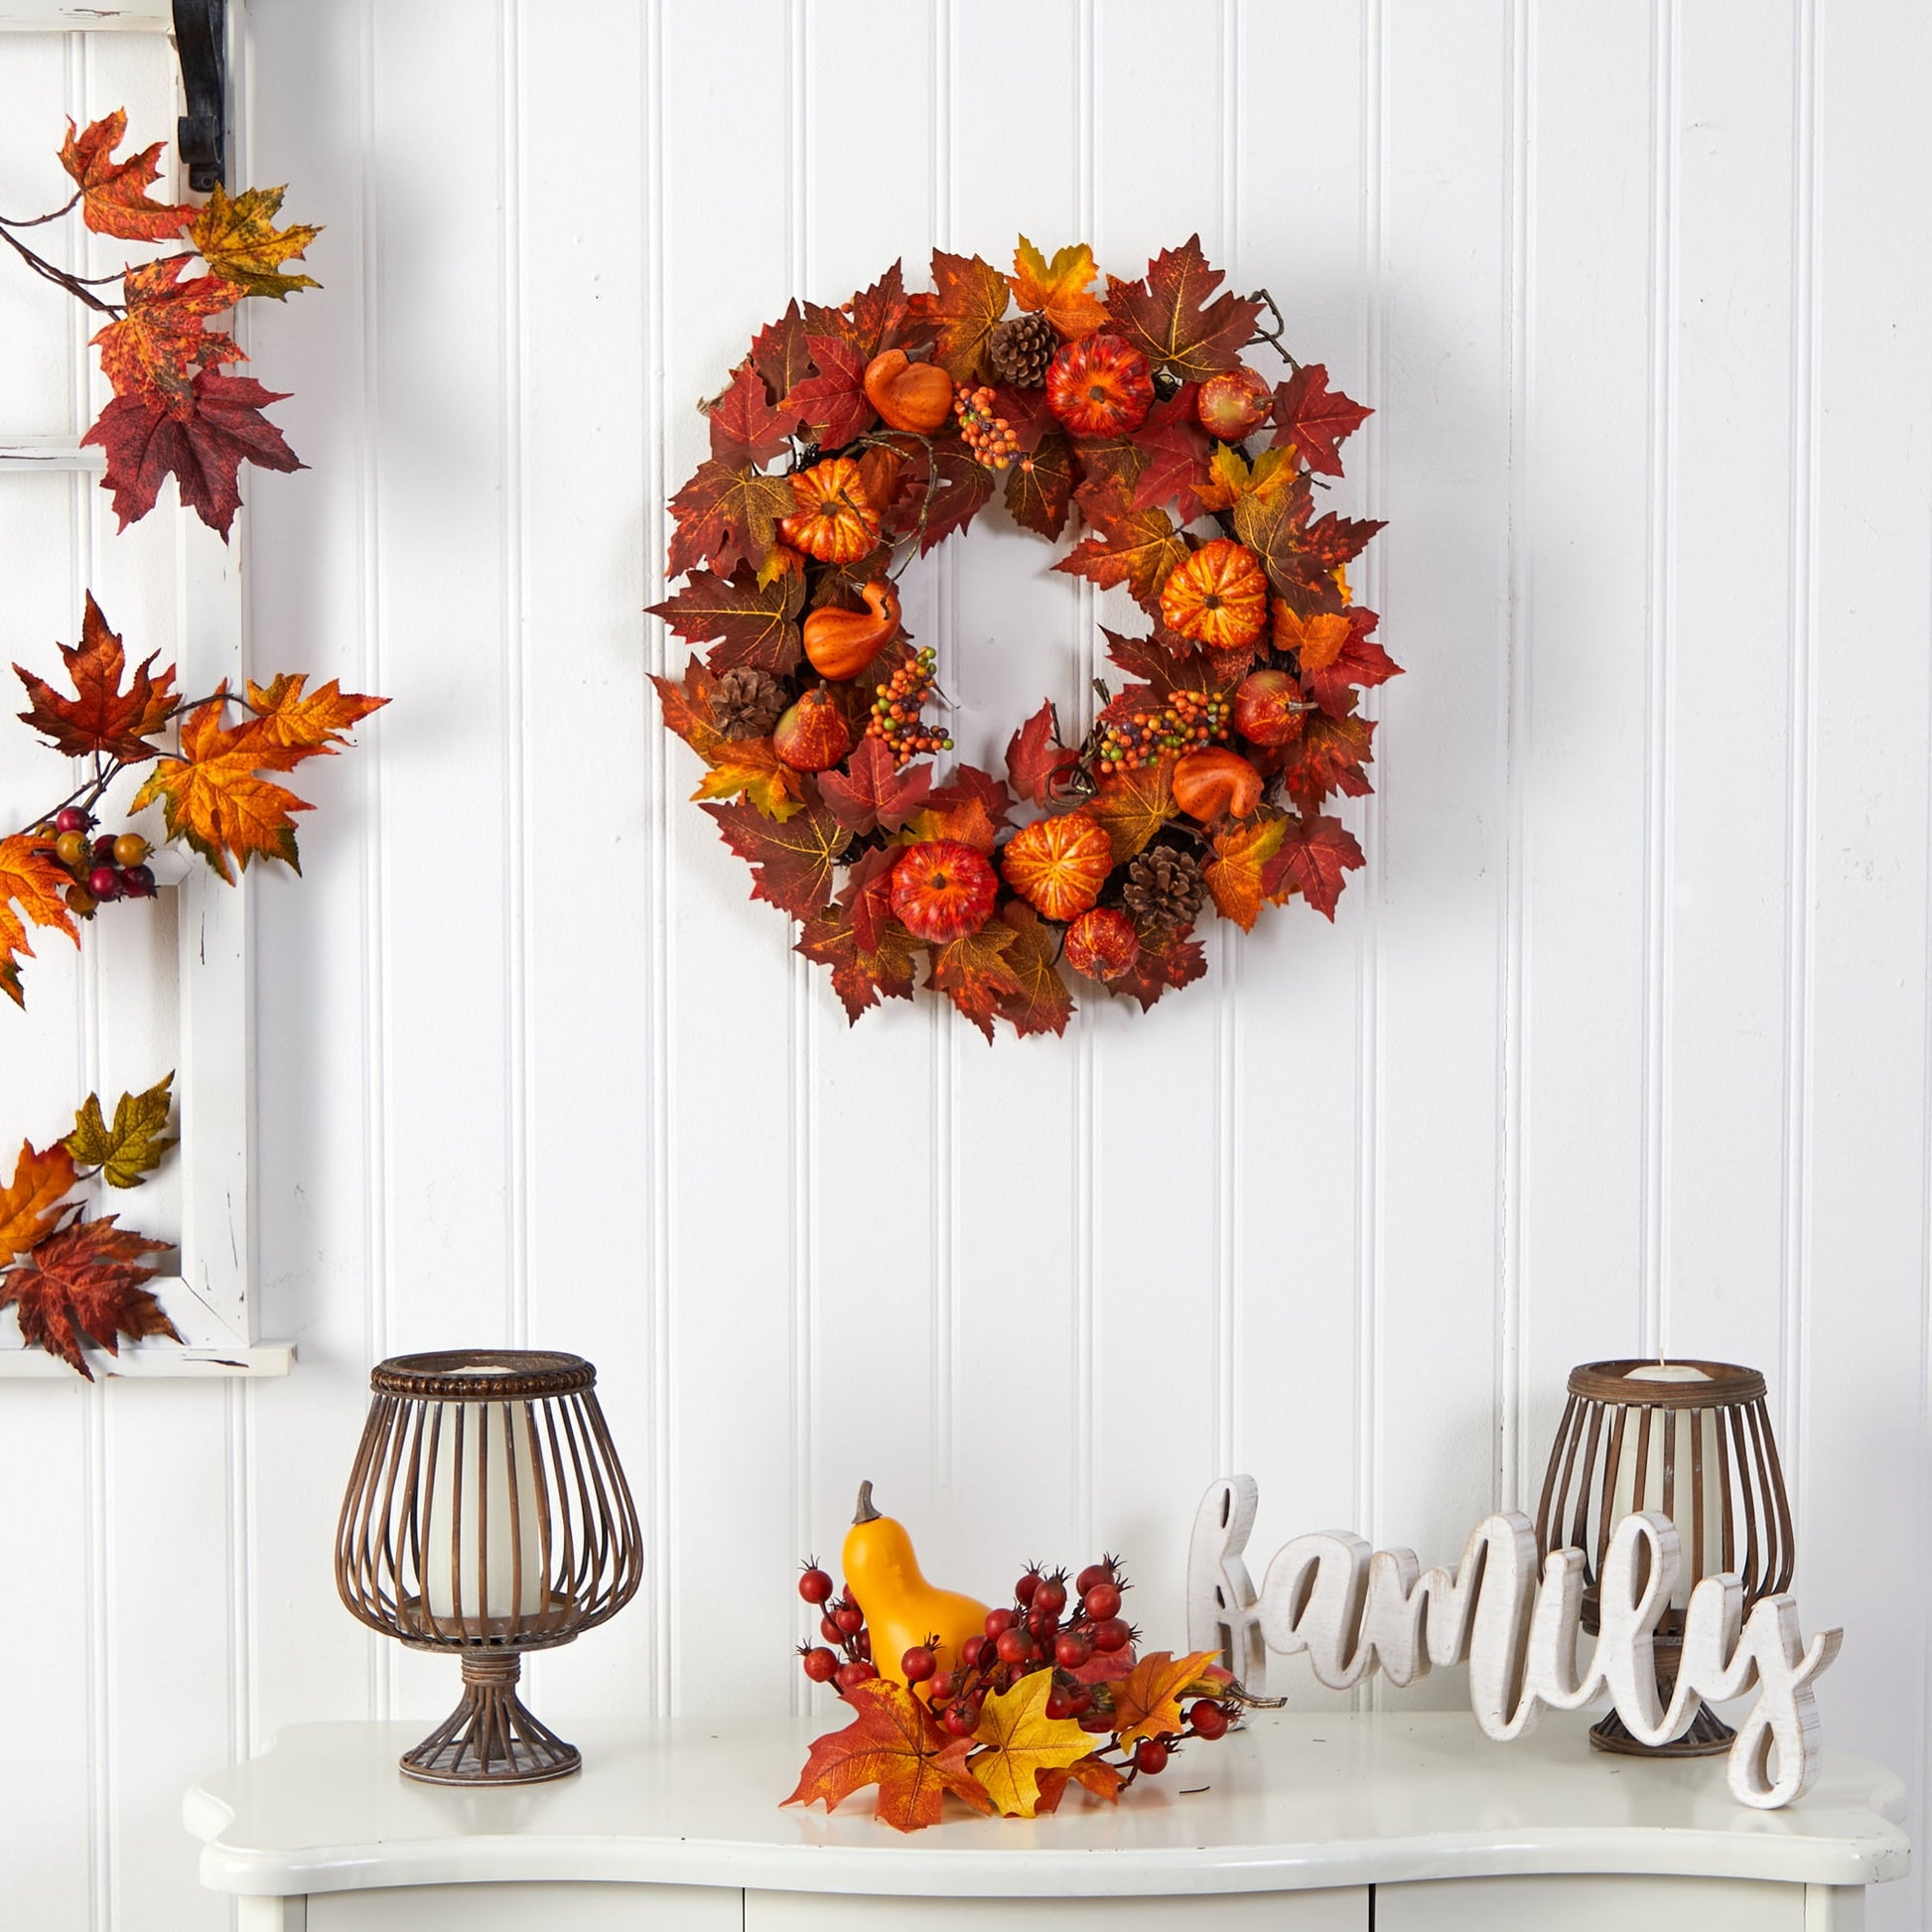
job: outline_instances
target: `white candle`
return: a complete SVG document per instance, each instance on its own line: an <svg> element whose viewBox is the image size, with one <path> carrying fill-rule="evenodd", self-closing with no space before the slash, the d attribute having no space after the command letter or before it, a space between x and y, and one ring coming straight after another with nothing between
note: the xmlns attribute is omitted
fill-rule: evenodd
<svg viewBox="0 0 1932 1932"><path fill-rule="evenodd" d="M429 1405L423 1421L423 1455L435 1442L435 1462L429 1473L429 1498L422 1531L423 1582L430 1615L443 1620L461 1614L466 1623L478 1616L533 1621L545 1607L540 1501L542 1482L528 1404L450 1401ZM464 1373L488 1375L497 1371L486 1365ZM458 1453L458 1420L462 1422L461 1457Z"/></svg>
<svg viewBox="0 0 1932 1932"><path fill-rule="evenodd" d="M1691 1411L1630 1406L1623 1410L1624 1424L1609 1525L1641 1509L1669 1515L1679 1528L1680 1572L1670 1600L1673 1608L1684 1608L1698 1580L1722 1571L1722 1530L1725 1491L1718 1449L1719 1412L1712 1410ZM1657 1383L1709 1382L1708 1372L1691 1364L1666 1362L1643 1365L1630 1371L1625 1381ZM1636 1493L1639 1441L1646 1413L1650 1424L1643 1495ZM1696 1535L1694 1505L1701 1456L1704 1502L1702 1539ZM1664 1472L1667 1455L1673 1462L1673 1483L1669 1509L1665 1505Z"/></svg>

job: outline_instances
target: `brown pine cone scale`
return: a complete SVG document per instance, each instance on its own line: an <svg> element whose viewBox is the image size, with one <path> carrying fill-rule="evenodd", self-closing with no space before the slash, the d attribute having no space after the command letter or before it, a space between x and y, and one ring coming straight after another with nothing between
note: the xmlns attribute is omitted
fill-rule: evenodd
<svg viewBox="0 0 1932 1932"><path fill-rule="evenodd" d="M755 666L739 666L725 672L717 678L710 701L715 724L727 739L740 740L768 736L787 706L786 690L772 675Z"/></svg>
<svg viewBox="0 0 1932 1932"><path fill-rule="evenodd" d="M1016 388L1042 387L1048 367L1060 344L1057 333L1043 315L1028 314L999 324L991 333L988 343L988 358L996 377Z"/></svg>

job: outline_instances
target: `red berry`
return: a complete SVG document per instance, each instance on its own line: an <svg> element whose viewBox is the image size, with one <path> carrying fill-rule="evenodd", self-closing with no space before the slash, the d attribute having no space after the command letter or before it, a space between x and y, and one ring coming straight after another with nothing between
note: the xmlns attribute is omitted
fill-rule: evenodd
<svg viewBox="0 0 1932 1932"><path fill-rule="evenodd" d="M901 1658L901 1671L908 1684L922 1682L933 1676L936 1670L936 1659L931 1649L923 1645L916 1645L906 1649Z"/></svg>
<svg viewBox="0 0 1932 1932"><path fill-rule="evenodd" d="M1015 1612L1008 1608L996 1608L987 1613L984 1623L985 1635L995 1641L1019 1622Z"/></svg>
<svg viewBox="0 0 1932 1932"><path fill-rule="evenodd" d="M1042 1580L1034 1597L1034 1606L1049 1617L1056 1617L1064 1607L1067 1600L1067 1592L1063 1582L1056 1578Z"/></svg>
<svg viewBox="0 0 1932 1932"><path fill-rule="evenodd" d="M85 832L93 822L91 815L79 807L69 806L61 809L55 816L54 825L57 833Z"/></svg>
<svg viewBox="0 0 1932 1932"><path fill-rule="evenodd" d="M1075 1633L1062 1633L1057 1639L1054 1648L1055 1661L1061 1667L1070 1671L1077 1671L1087 1663L1092 1653L1092 1645L1087 1639Z"/></svg>
<svg viewBox="0 0 1932 1932"><path fill-rule="evenodd" d="M1030 1569L1020 1578L1015 1587L1015 1597L1020 1604L1032 1604L1042 1580L1037 1571Z"/></svg>
<svg viewBox="0 0 1932 1932"><path fill-rule="evenodd" d="M92 840L92 855L95 861L100 864L110 865L114 863L116 841L113 835L104 834Z"/></svg>
<svg viewBox="0 0 1932 1932"><path fill-rule="evenodd" d="M1079 1716L1078 1722L1082 1729L1091 1733L1110 1732L1113 1727L1113 1720L1110 1713L1094 1709L1090 1709Z"/></svg>
<svg viewBox="0 0 1932 1932"><path fill-rule="evenodd" d="M1063 1720L1074 1714L1074 1700L1068 1691L1056 1685L1049 1693L1044 1708L1044 1714L1048 1719Z"/></svg>
<svg viewBox="0 0 1932 1932"><path fill-rule="evenodd" d="M1096 1584L1083 1592L1083 1605L1086 1615L1097 1622L1116 1616L1121 1606L1122 1596L1116 1585L1109 1581Z"/></svg>
<svg viewBox="0 0 1932 1932"><path fill-rule="evenodd" d="M829 1613L821 1617L820 1632L829 1641L836 1644L842 1642L845 1633Z"/></svg>
<svg viewBox="0 0 1932 1932"><path fill-rule="evenodd" d="M1070 1691L1074 1716L1083 1716L1092 1710L1094 1702L1091 1691L1082 1685L1077 1685Z"/></svg>
<svg viewBox="0 0 1932 1932"><path fill-rule="evenodd" d="M950 1699L956 1686L954 1677L948 1673L940 1673L932 1678L929 1689L929 1701L936 1706L941 1706Z"/></svg>
<svg viewBox="0 0 1932 1932"><path fill-rule="evenodd" d="M156 880L152 869L143 863L126 868L122 875L124 891L130 897L154 897L156 893Z"/></svg>
<svg viewBox="0 0 1932 1932"><path fill-rule="evenodd" d="M831 1681L840 1666L834 1651L822 1646L804 1648L800 1653L805 1674L812 1682L823 1683Z"/></svg>
<svg viewBox="0 0 1932 1932"><path fill-rule="evenodd" d="M861 1661L851 1661L837 1667L835 1680L840 1691L849 1691L861 1683L875 1679L878 1674L872 1664Z"/></svg>
<svg viewBox="0 0 1932 1932"><path fill-rule="evenodd" d="M119 873L110 866L97 866L89 873L86 883L88 891L96 900L110 900L121 897L122 887Z"/></svg>
<svg viewBox="0 0 1932 1932"><path fill-rule="evenodd" d="M978 1722L976 1714L965 1706L954 1704L946 1709L941 1720L944 1729L954 1736L969 1735L976 1730Z"/></svg>
<svg viewBox="0 0 1932 1932"><path fill-rule="evenodd" d="M1201 1701L1191 1705L1186 1719L1198 1735L1207 1740L1218 1739L1226 1733L1230 1723L1228 1714L1222 1706L1210 1701Z"/></svg>
<svg viewBox="0 0 1932 1932"><path fill-rule="evenodd" d="M857 1604L848 1600L835 1605L831 1616L841 1632L847 1635L856 1635L864 1626L864 1614Z"/></svg>
<svg viewBox="0 0 1932 1932"><path fill-rule="evenodd" d="M960 1655L962 1663L968 1671L979 1668L988 1646L988 1640L982 1636L975 1636L968 1639L961 1647Z"/></svg>
<svg viewBox="0 0 1932 1932"><path fill-rule="evenodd" d="M834 1587L832 1578L823 1569L808 1565L803 1571L798 1584L799 1594L807 1603L822 1604L829 1600L833 1593Z"/></svg>
<svg viewBox="0 0 1932 1932"><path fill-rule="evenodd" d="M1137 1746L1135 1753L1135 1763L1138 1770L1149 1775L1155 1775L1164 1770L1169 1760L1170 1750L1166 1743L1157 1738L1143 1738Z"/></svg>
<svg viewBox="0 0 1932 1932"><path fill-rule="evenodd" d="M1095 1649L1108 1653L1116 1652L1127 1647L1132 1642L1132 1633L1128 1623L1117 1617L1111 1617L1101 1621L1095 1625L1092 1639Z"/></svg>
<svg viewBox="0 0 1932 1932"><path fill-rule="evenodd" d="M997 1652L1001 1662L1011 1664L1025 1661L1032 1656L1034 1649L1033 1641L1022 1629L1009 1628L1001 1632L997 1640Z"/></svg>
<svg viewBox="0 0 1932 1932"><path fill-rule="evenodd" d="M1087 1591L1102 1583L1112 1582L1114 1578L1114 1568L1111 1562L1086 1566L1079 1574L1074 1587L1083 1597Z"/></svg>

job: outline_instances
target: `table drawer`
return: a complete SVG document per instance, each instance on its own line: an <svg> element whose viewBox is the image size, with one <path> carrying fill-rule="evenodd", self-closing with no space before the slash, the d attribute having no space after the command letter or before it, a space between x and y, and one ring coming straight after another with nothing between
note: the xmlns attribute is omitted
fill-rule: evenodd
<svg viewBox="0 0 1932 1932"><path fill-rule="evenodd" d="M1294 1892L1045 1899L862 1896L750 1891L746 1895L744 1932L1154 1932L1154 1928L1187 1927L1188 1932L1368 1932L1371 1921L1366 1887Z"/></svg>
<svg viewBox="0 0 1932 1932"><path fill-rule="evenodd" d="M583 1882L493 1882L402 1887L311 1894L303 1932L742 1932L743 1895L737 1888Z"/></svg>
<svg viewBox="0 0 1932 1932"><path fill-rule="evenodd" d="M1376 1888L1375 1932L1806 1932L1805 1886L1757 1881L1645 1875L1571 1875L1506 1877L1383 1884Z"/></svg>

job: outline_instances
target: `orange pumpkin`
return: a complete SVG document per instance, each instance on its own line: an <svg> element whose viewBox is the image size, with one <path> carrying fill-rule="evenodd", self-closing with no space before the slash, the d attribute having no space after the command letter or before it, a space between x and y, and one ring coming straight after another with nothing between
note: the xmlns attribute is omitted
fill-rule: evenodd
<svg viewBox="0 0 1932 1932"><path fill-rule="evenodd" d="M803 647L808 660L823 677L835 680L850 679L865 669L899 630L900 608L896 589L889 580L877 579L864 586L863 595L869 611L862 613L829 606L811 613L803 623Z"/></svg>
<svg viewBox="0 0 1932 1932"><path fill-rule="evenodd" d="M795 508L792 514L779 519L778 530L786 543L822 561L846 564L865 555L877 545L881 517L865 491L858 462L839 456L819 463L790 477Z"/></svg>
<svg viewBox="0 0 1932 1932"><path fill-rule="evenodd" d="M1074 919L1093 905L1113 867L1112 841L1104 827L1084 812L1077 811L1038 820L1023 828L1007 846L1002 864L1008 883L1046 918L1062 921Z"/></svg>
<svg viewBox="0 0 1932 1932"><path fill-rule="evenodd" d="M1268 620L1268 583L1254 552L1227 538L1210 540L1170 574L1161 593L1162 620L1171 630L1216 649L1239 649L1256 641Z"/></svg>
<svg viewBox="0 0 1932 1932"><path fill-rule="evenodd" d="M934 944L948 943L979 930L993 909L999 885L988 859L972 845L950 840L930 840L909 846L894 868L891 897L894 912L917 939Z"/></svg>
<svg viewBox="0 0 1932 1932"><path fill-rule="evenodd" d="M871 359L864 373L863 390L877 413L892 429L925 435L942 427L952 413L954 397L953 381L944 369L931 363L912 363L901 349L887 349Z"/></svg>
<svg viewBox="0 0 1932 1932"><path fill-rule="evenodd" d="M1257 808L1264 784L1258 768L1246 759L1227 748L1208 746L1187 754L1175 763L1171 779L1173 798L1182 811L1204 824L1223 817L1246 818Z"/></svg>
<svg viewBox="0 0 1932 1932"><path fill-rule="evenodd" d="M1154 400L1151 366L1143 353L1117 338L1095 334L1064 344L1055 354L1046 376L1047 403L1055 417L1077 436L1103 437L1131 434L1146 420Z"/></svg>

